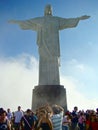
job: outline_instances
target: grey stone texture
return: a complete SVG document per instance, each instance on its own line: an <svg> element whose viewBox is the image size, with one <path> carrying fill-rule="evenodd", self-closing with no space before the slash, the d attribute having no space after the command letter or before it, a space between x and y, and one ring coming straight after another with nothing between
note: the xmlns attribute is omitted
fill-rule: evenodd
<svg viewBox="0 0 98 130"><path fill-rule="evenodd" d="M67 104L66 95L66 88L65 90L64 86L60 85L38 85L40 86L35 86L34 90L33 88L32 101L32 110L34 110L40 106L47 104L47 103L51 106L54 104L58 104L62 106L66 112L67 108Z"/></svg>

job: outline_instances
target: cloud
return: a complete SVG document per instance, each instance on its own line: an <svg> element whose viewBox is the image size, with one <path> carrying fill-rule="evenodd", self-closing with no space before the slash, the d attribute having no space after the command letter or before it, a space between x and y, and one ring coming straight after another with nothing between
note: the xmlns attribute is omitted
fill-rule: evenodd
<svg viewBox="0 0 98 130"><path fill-rule="evenodd" d="M80 82L76 79L70 76L61 76L61 81L65 88L67 92L67 102L68 108L69 110L73 110L74 106L78 106L79 110L95 109L98 107L97 100L98 100L97 98L93 98L93 99L88 97L88 96L83 93L84 92L79 91L78 87L82 88L80 87L82 86L81 82Z"/></svg>
<svg viewBox="0 0 98 130"><path fill-rule="evenodd" d="M97 72L93 65L84 63L81 62L76 59L72 59L72 60L66 62L65 67L66 69L67 67L67 72L69 75L73 75L75 77L79 78L80 76L80 79L86 80L84 79L89 80L94 80L94 82L97 77Z"/></svg>
<svg viewBox="0 0 98 130"><path fill-rule="evenodd" d="M0 87L0 103L1 107L8 108L9 106L12 110L16 110L18 105L21 105L24 110L27 108L31 108L32 92L32 90L37 83L38 69L38 61L32 56L25 54L23 54L15 58L12 57L8 58L1 58L0 61Z"/></svg>
<svg viewBox="0 0 98 130"><path fill-rule="evenodd" d="M80 109L85 109L89 108L90 109L94 109L98 106L97 103L98 98L97 97L97 93L98 89L97 85L98 83L97 78L97 74L98 74L97 70L93 65L84 63L83 62L79 62L77 59L73 59L69 61L66 61L66 62L63 69L63 75L61 76L61 80L63 83L65 87L66 89L67 87L67 91L68 105L69 109L71 109L75 106L73 105L79 106Z"/></svg>

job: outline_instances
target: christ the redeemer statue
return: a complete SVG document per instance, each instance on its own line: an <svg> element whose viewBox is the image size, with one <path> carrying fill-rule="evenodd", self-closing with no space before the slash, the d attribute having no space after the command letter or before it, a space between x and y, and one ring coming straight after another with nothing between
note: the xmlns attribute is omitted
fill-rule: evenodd
<svg viewBox="0 0 98 130"><path fill-rule="evenodd" d="M74 18L63 18L55 16L52 15L52 10L51 5L48 5L45 7L44 16L21 21L22 20L11 20L10 23L18 24L21 28L21 29L26 30L33 30L37 32L37 43L39 51L39 85L59 85L60 83L59 72L59 68L60 62L59 64L60 53L59 36L59 31L67 28L71 28L76 27L80 20L84 20L89 18L91 16L87 16L85 15L80 17Z"/></svg>

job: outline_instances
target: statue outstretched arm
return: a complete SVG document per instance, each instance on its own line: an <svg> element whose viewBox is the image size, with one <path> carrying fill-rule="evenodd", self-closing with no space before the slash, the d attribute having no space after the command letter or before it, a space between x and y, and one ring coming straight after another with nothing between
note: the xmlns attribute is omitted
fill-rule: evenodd
<svg viewBox="0 0 98 130"><path fill-rule="evenodd" d="M58 19L60 20L60 30L68 28L72 28L77 26L80 20L85 20L89 18L90 16L85 15L80 17L74 18L67 18L69 19L63 18Z"/></svg>
<svg viewBox="0 0 98 130"><path fill-rule="evenodd" d="M19 25L21 29L26 30L36 30L37 29L37 25L34 21L33 23L33 20L23 20L25 21L17 20L9 20L8 22L12 24L18 24Z"/></svg>
<svg viewBox="0 0 98 130"><path fill-rule="evenodd" d="M84 20L90 18L90 16L84 15L80 17L79 18L78 16L79 20Z"/></svg>
<svg viewBox="0 0 98 130"><path fill-rule="evenodd" d="M8 23L16 24L20 24L22 22L18 20L9 20Z"/></svg>

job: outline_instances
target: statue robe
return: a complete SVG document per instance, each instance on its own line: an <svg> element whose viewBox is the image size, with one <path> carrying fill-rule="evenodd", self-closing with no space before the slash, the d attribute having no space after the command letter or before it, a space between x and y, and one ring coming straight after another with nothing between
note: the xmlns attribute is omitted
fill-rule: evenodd
<svg viewBox="0 0 98 130"><path fill-rule="evenodd" d="M16 23L20 25L21 29L28 30L33 30L37 32L37 42L39 53L39 85L58 85L60 84L59 69L59 64L60 52L59 35L59 31L64 29L69 28L76 27L79 21L79 19L77 18L71 18L65 19L67 18L62 18L54 16L42 16L44 17L39 17L27 20L21 21L17 20L13 23Z"/></svg>

